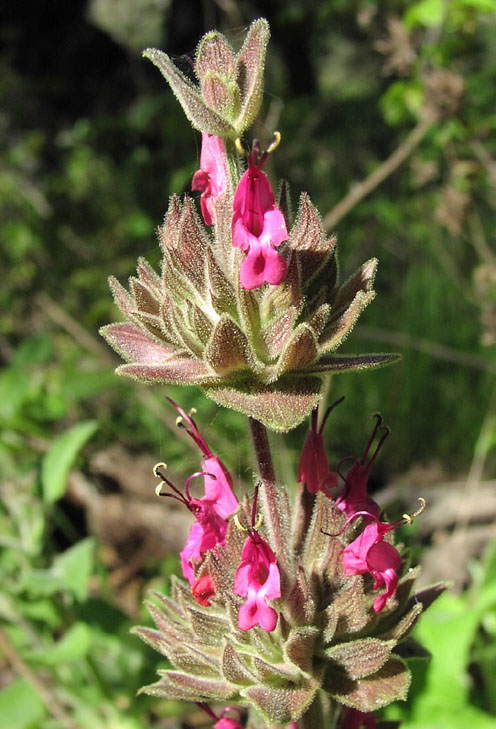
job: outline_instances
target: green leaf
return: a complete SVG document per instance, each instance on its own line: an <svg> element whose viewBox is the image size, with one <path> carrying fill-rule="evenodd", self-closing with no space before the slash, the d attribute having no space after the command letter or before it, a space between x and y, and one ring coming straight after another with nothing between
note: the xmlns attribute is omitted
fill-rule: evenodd
<svg viewBox="0 0 496 729"><path fill-rule="evenodd" d="M77 599L82 602L87 598L88 590L88 582L93 568L94 556L94 539L90 537L79 542L64 552L55 560L52 573L62 579L65 588L74 594Z"/></svg>
<svg viewBox="0 0 496 729"><path fill-rule="evenodd" d="M27 682L21 679L12 683L0 692L0 713L2 725L9 729L29 729L39 726L39 722L44 718L45 714L44 706L40 698Z"/></svg>
<svg viewBox="0 0 496 729"><path fill-rule="evenodd" d="M35 649L24 654L26 659L49 666L54 666L81 659L87 655L91 646L92 640L92 631L84 622L78 622L71 626L60 640L43 649Z"/></svg>
<svg viewBox="0 0 496 729"><path fill-rule="evenodd" d="M78 452L89 438L94 434L98 426L97 421L86 421L76 425L55 440L50 449L45 455L42 462L41 476L43 499L48 504L52 504L64 495L66 483L69 470L73 464Z"/></svg>
<svg viewBox="0 0 496 729"><path fill-rule="evenodd" d="M426 27L435 27L441 25L445 17L446 7L444 0L422 0L409 8L405 15L404 19L407 25L411 26L422 25Z"/></svg>

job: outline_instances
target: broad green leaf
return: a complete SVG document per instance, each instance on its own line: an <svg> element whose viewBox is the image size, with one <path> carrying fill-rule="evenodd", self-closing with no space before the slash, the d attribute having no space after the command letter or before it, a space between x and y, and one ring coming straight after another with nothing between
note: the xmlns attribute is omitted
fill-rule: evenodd
<svg viewBox="0 0 496 729"><path fill-rule="evenodd" d="M32 387L32 382L24 369L11 367L0 373L0 420L8 421L17 414L28 396Z"/></svg>
<svg viewBox="0 0 496 729"><path fill-rule="evenodd" d="M61 554L55 561L51 572L60 579L61 579L65 589L73 593L76 598L81 602L86 599L88 592L88 582L92 571L94 558L94 539L90 537L79 542Z"/></svg>
<svg viewBox="0 0 496 729"><path fill-rule="evenodd" d="M76 425L55 440L50 449L43 458L41 472L43 496L45 503L52 504L64 495L66 482L69 471L79 451L85 443L95 432L98 426L97 421L86 421Z"/></svg>
<svg viewBox="0 0 496 729"><path fill-rule="evenodd" d="M407 25L411 26L422 25L426 27L433 27L441 25L445 17L446 7L444 0L421 0L421 2L416 3L409 8L405 15L404 19Z"/></svg>
<svg viewBox="0 0 496 729"><path fill-rule="evenodd" d="M92 639L91 635L92 631L85 623L79 622L71 626L60 640L43 649L36 649L25 653L25 658L30 661L41 663L48 666L54 666L81 659L87 655L91 646Z"/></svg>
<svg viewBox="0 0 496 729"><path fill-rule="evenodd" d="M45 709L43 703L37 694L26 681L19 679L9 685L0 692L0 709L1 725L7 729L28 729L39 726L39 722L42 721L45 715Z"/></svg>

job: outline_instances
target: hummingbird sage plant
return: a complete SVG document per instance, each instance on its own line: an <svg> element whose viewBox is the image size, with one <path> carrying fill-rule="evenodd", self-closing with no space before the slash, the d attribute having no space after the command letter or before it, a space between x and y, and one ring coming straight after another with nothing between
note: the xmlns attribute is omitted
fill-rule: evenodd
<svg viewBox="0 0 496 729"><path fill-rule="evenodd" d="M422 612L444 589L439 585L414 593L417 571L394 541L394 530L420 514L424 506L389 523L367 491L368 475L389 431L379 417L361 458L347 455L331 470L322 432L332 407L318 420L323 375L381 366L397 359L393 354L343 355L335 353L374 296L375 257L342 281L338 276L335 236L326 236L319 213L303 192L295 219L290 218L285 184L277 201L262 166L282 140L278 131L266 148L246 134L260 109L269 26L263 18L253 22L237 54L223 35L212 30L200 41L194 63L195 82L183 75L167 55L155 49L144 52L167 79L193 127L203 135L200 162L191 184L200 199L171 197L164 224L157 230L163 258L160 274L141 258L127 290L111 277L110 286L126 321L103 327L102 334L125 361L116 372L149 383L196 385L217 403L248 416L258 471L252 495L238 493L231 476L192 417L170 400L179 413L178 421L200 449L199 460L183 487L168 478L164 464L156 464L157 494L179 500L192 514L192 527L180 556L183 578L173 578L170 598L156 593L149 607L156 628L140 627L134 632L169 659L170 666L145 692L157 696L194 702L208 715L214 728L368 729L382 726L376 711L406 697L411 678L406 659L426 652L408 636ZM282 484L274 471L266 428L285 433L310 416L310 426L293 484Z"/></svg>

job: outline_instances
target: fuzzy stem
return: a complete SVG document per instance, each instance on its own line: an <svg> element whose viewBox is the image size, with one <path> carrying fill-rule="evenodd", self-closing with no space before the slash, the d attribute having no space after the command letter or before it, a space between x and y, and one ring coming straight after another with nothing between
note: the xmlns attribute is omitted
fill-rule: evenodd
<svg viewBox="0 0 496 729"><path fill-rule="evenodd" d="M260 476L266 487L270 485L275 485L276 480L274 467L271 454L267 431L263 424L249 416L249 421L251 430L254 448L259 470Z"/></svg>
<svg viewBox="0 0 496 729"><path fill-rule="evenodd" d="M265 525L270 535L272 543L279 560L284 562L286 558L285 552L286 546L280 515L279 498L276 487L276 478L267 431L264 425L250 416L249 419L255 454L261 479L263 483L261 495L266 511L267 518Z"/></svg>

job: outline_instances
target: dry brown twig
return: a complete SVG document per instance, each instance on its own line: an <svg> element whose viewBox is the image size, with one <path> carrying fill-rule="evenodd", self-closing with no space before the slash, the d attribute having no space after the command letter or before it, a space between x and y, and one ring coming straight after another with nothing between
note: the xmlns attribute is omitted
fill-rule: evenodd
<svg viewBox="0 0 496 729"><path fill-rule="evenodd" d="M405 161L424 138L438 118L434 111L426 110L417 124L404 141L382 164L361 182L353 185L348 193L323 219L324 228L329 231L333 229L340 220L344 217L364 198L386 179Z"/></svg>

